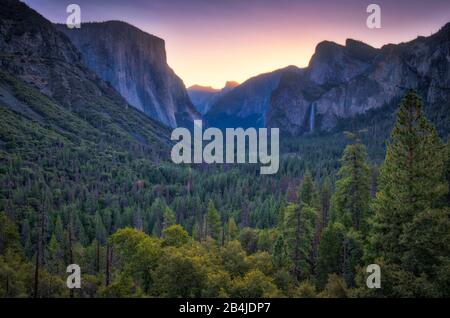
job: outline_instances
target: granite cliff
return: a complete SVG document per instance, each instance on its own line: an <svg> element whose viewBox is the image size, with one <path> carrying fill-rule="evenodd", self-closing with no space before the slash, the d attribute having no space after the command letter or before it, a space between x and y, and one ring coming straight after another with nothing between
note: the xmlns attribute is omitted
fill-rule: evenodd
<svg viewBox="0 0 450 318"><path fill-rule="evenodd" d="M129 104L142 111L152 118L172 127L188 125L199 116L188 96L184 85L182 81L167 64L164 40L144 32L133 26L123 22L114 21L97 23L83 23L81 29L70 29L63 25L55 25L59 30L67 35L81 53L82 62L104 80L108 82L127 100Z"/></svg>
<svg viewBox="0 0 450 318"><path fill-rule="evenodd" d="M341 119L349 118L365 113L369 110L377 109L398 99L408 89L416 89L425 101L425 109L431 119L442 124L448 123L448 116L450 93L450 24L447 24L437 33L429 37L420 37L410 42L395 45L391 44L376 49L356 40L347 40L345 46L330 42L319 43L308 67L298 72L285 74L280 80L278 87L272 92L267 118L267 127L279 127L285 134L296 135L313 131L331 131Z"/></svg>

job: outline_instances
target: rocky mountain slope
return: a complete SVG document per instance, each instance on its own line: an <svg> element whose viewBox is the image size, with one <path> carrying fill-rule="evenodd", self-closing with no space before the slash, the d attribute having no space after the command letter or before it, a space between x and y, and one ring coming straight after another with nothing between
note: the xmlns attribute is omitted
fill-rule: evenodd
<svg viewBox="0 0 450 318"><path fill-rule="evenodd" d="M80 53L67 37L56 29L50 22L21 2L14 0L2 0L2 9L0 13L0 63L1 67L0 86L1 95L0 100L2 111L14 117L23 125L46 131L39 141L47 140L46 144L53 145L52 140L57 140L59 135L67 144L78 143L88 143L92 146L105 149L111 146L118 151L125 151L155 159L159 158L168 151L168 142L169 131L165 126L149 118L141 112L133 108L107 83L98 78L96 74L83 65ZM11 137L6 133L1 136L0 146L7 142ZM6 128L6 118L0 117ZM64 147L63 141L59 147Z"/></svg>
<svg viewBox="0 0 450 318"><path fill-rule="evenodd" d="M419 91L425 102L425 110L431 119L442 129L449 126L450 76L450 24L448 24L437 33L429 37L420 37L410 42L397 45L386 45L379 49L373 48L361 42L350 40L343 46L330 42L323 42L318 45L308 67L300 72L285 74L271 96L270 106L267 115L267 127L279 127L285 134L296 135L313 131L330 131L343 119L366 113L369 110L377 109L391 103L411 88Z"/></svg>
<svg viewBox="0 0 450 318"><path fill-rule="evenodd" d="M205 117L210 125L221 128L228 127L263 127L265 124L265 115L269 107L271 93L277 86L283 74L289 72L294 72L299 69L294 66L291 66L269 73L262 74L251 78L222 96L218 99L207 113Z"/></svg>
<svg viewBox="0 0 450 318"><path fill-rule="evenodd" d="M167 64L164 40L146 33L127 23L115 21L98 23L84 23L80 29L70 29L63 25L56 25L58 29L66 34L82 54L82 62L95 72L99 77L108 82L133 106L155 119L171 127L188 125L199 116L188 96L184 85L182 81Z"/></svg>

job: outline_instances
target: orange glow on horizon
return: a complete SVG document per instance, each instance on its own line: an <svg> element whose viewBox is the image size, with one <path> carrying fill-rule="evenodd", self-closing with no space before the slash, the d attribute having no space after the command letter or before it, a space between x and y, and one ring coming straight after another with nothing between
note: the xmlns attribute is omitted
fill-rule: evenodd
<svg viewBox="0 0 450 318"><path fill-rule="evenodd" d="M409 41L420 35L428 36L450 21L450 6L447 0L434 0L430 3L418 0L378 0L382 13L382 29L369 29L366 24L368 5L373 1L357 0L334 1L330 0L225 0L221 1L193 0L100 0L94 1L77 0L82 9L82 18L86 21L96 21L119 20L127 22L148 33L153 34L165 40L168 64L183 81L186 87L194 85L210 86L222 89L226 81L236 81L240 83L256 75L292 65L300 67L307 66L317 44L325 40L343 44L347 38L359 40L375 47L380 47L385 44ZM67 1L55 0L23 0L53 22L65 23L67 16L66 9Z"/></svg>
<svg viewBox="0 0 450 318"><path fill-rule="evenodd" d="M254 76L264 73L270 72L292 65L299 67L303 67L307 66L314 50L314 44L309 45L312 49L302 51L301 47L290 50L284 50L279 47L267 47L265 50L261 49L244 48L242 47L234 52L225 53L221 55L215 54L200 59L197 52L187 49L183 53L177 54L170 50L171 45L167 43L168 64L172 67L179 77L183 80L186 87L194 85L209 86L216 89L222 89L227 81L234 81L241 83ZM186 60L191 61L186 64Z"/></svg>
<svg viewBox="0 0 450 318"><path fill-rule="evenodd" d="M223 30L212 36L208 34L204 36L223 39L212 41L205 41L203 35L196 37L191 36L187 37L175 35L165 37L168 63L176 73L184 82L186 88L195 85L210 86L217 89L223 88L226 81L235 81L242 83L252 77L292 65L299 67L307 67L317 44L325 40L332 41L344 45L347 38L359 40L378 48L386 44L405 42L415 39L419 35L427 36L437 31L439 27L430 28L428 32L422 33L406 28L393 33L386 29L378 32L364 27L352 29L343 27L335 28L331 25L324 25L321 29L317 29L313 32L300 30L289 32L281 29L277 29L262 33L249 30L236 33L231 37Z"/></svg>
<svg viewBox="0 0 450 318"><path fill-rule="evenodd" d="M217 89L223 88L226 81L235 81L242 83L252 77L292 65L299 67L307 66L317 43L311 36L294 36L280 32L254 33L250 31L243 31L231 38L224 33L219 37L224 41L203 41L201 35L198 39L198 43L194 43L196 39L191 37L187 38L175 36L166 40L166 47L168 63L183 80L187 87L194 85L210 86ZM183 46L183 50L178 49Z"/></svg>

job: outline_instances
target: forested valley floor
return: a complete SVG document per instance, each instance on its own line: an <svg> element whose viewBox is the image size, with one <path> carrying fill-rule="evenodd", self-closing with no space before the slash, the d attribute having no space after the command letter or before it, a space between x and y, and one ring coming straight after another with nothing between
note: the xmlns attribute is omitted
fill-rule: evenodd
<svg viewBox="0 0 450 318"><path fill-rule="evenodd" d="M0 107L0 184L0 297L446 297L450 296L450 212L449 208L450 152L422 111L422 103L416 92L408 92L397 108L396 117L389 117L385 125L371 126L362 120L358 123L389 133L384 160L384 136L381 132L368 142L374 131L353 129L351 133L328 136L311 136L300 139L285 139L279 174L272 176L260 176L257 166L178 166L161 159L164 150L144 149L125 142L118 145L120 138L104 141L90 125L77 119L50 99L10 76L2 73L1 81L35 112L36 120L28 120L10 107ZM82 288L71 292L66 286L66 266L78 263L82 272ZM381 265L383 288L370 290L366 285L366 266L373 263ZM38 119L45 116L51 120L45 122ZM106 123L113 130L115 125Z"/></svg>

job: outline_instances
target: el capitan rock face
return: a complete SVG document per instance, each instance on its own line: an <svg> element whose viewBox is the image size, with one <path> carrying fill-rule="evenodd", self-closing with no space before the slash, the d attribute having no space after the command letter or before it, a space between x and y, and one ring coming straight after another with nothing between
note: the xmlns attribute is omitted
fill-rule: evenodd
<svg viewBox="0 0 450 318"><path fill-rule="evenodd" d="M450 94L450 80L450 25L448 24L437 33L429 37L420 37L413 41L396 45L386 45L379 49L373 48L361 42L350 40L343 46L330 42L323 42L318 45L308 67L299 72L284 74L277 88L273 91L267 116L267 127L279 127L282 132L291 135L297 135L314 130L327 131L333 129L341 118L349 118L383 106L404 94L406 89L412 88L418 90L423 97L431 118L439 113L448 113Z"/></svg>
<svg viewBox="0 0 450 318"><path fill-rule="evenodd" d="M167 64L164 40L144 32L127 23L115 21L98 23L83 23L81 29L69 29L64 25L56 25L58 29L66 34L81 53L83 62L104 80L110 82L115 89L133 106L155 119L171 127L190 125L193 120L199 118L199 114L195 109L188 96L184 85L182 81Z"/></svg>
<svg viewBox="0 0 450 318"><path fill-rule="evenodd" d="M57 107L49 103L38 103L42 109L34 111L15 97L16 93L7 82L0 82L0 89L6 93L2 98L2 103L27 118L32 117L63 134L69 125L57 116L63 116L67 122L79 123L77 132L80 136L89 135L97 142L113 142L117 147L141 149L147 149L156 153L167 149L169 143L167 127L152 119L132 107L107 83L102 80L82 63L80 53L67 37L56 29L53 24L22 2L15 0L2 0L2 10L0 10L0 56L1 72L24 82L49 97L56 103ZM89 124L89 133L81 129L81 123ZM64 108L64 114L58 110L60 106Z"/></svg>

